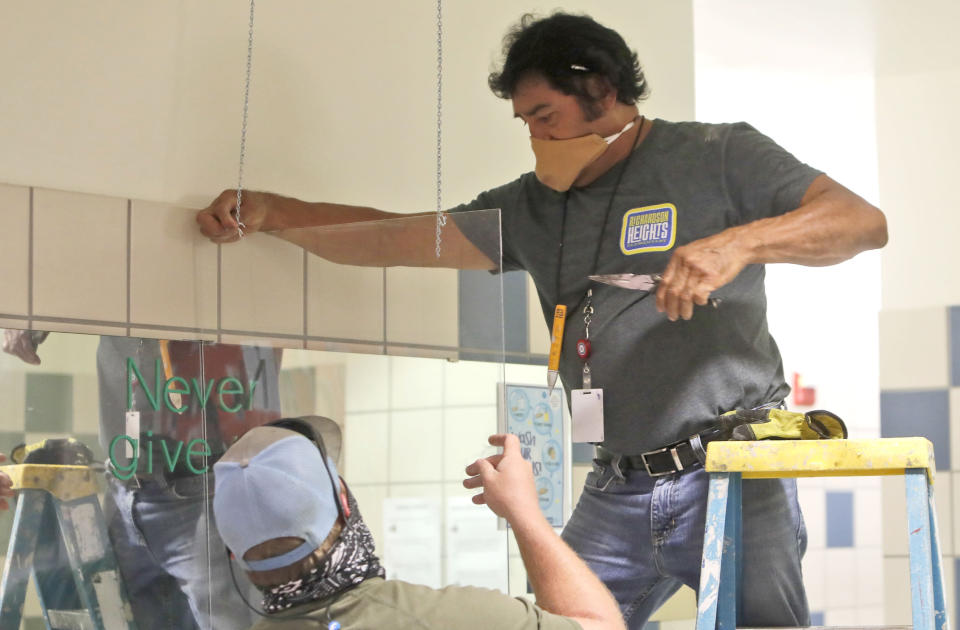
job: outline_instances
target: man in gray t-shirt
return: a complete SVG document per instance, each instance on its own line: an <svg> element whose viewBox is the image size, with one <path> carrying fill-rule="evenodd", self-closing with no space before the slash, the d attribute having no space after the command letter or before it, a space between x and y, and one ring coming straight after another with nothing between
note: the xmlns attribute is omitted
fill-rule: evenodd
<svg viewBox="0 0 960 630"><path fill-rule="evenodd" d="M557 13L541 20L526 16L506 37L504 64L488 81L495 94L511 101L514 115L528 125L537 164L534 171L456 208L443 239L457 260L435 259L432 230L408 231L405 247L370 249L368 234L277 234L343 264L426 266L528 271L534 280L548 326L558 305L566 307L567 320L558 372L568 396L587 384L580 349L587 349L585 315L590 314L589 387L602 390L603 434L596 463L563 536L614 593L629 628L639 630L660 604L683 584L698 589L707 482L699 457L716 415L736 408L780 405L787 394L779 352L767 329L763 264L783 262L815 266L834 264L887 242L884 214L830 178L805 165L747 124L715 125L647 120L638 110L648 88L636 56L618 34L587 17ZM738 623L749 626L809 625L809 614L799 566L807 539L792 480L751 480L743 485L743 596ZM277 230L406 216L368 208L304 202L269 193L244 194L244 231ZM196 217L203 233L219 244L238 240L234 191L225 191ZM664 272L654 294L590 283L589 274ZM474 229L461 210L501 208L503 266L497 239ZM718 309L707 306L710 298L721 300ZM661 449L676 445L677 457Z"/></svg>

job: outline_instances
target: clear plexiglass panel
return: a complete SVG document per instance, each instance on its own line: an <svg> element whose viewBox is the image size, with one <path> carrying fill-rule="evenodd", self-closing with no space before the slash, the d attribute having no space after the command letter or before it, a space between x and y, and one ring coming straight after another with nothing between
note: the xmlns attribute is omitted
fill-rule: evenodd
<svg viewBox="0 0 960 630"><path fill-rule="evenodd" d="M241 436L254 427L289 417L325 416L339 428L342 442L335 464L369 528L388 577L429 585L471 584L515 592L525 590L522 574L509 569L520 560L491 512L472 503L461 484L465 465L494 451L485 439L497 431L498 383L503 382L503 308L498 210L450 215L442 229L437 258L436 219L432 215L257 235L258 243L223 247L222 328L191 338L180 330L174 339L16 330L5 331L10 352L0 355L0 449L10 460L2 471L13 479L18 491L0 514L0 553L4 554L3 628L32 627L46 614L52 625L91 616L109 627L170 628L248 628L257 618L242 599L260 609L261 592L250 584L243 569L229 560L213 514L214 462ZM277 250L295 261L293 278L263 273L275 271ZM275 314L295 315L301 329L284 335Z"/></svg>

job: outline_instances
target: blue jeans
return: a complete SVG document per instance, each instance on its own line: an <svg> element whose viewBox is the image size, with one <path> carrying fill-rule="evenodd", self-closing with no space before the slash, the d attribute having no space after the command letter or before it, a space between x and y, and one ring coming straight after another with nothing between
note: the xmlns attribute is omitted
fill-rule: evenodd
<svg viewBox="0 0 960 630"><path fill-rule="evenodd" d="M563 539L576 551L607 586L618 602L629 630L640 630L650 617L683 583L698 591L709 476L702 468L652 479L645 471L625 471L625 481L617 480L610 466L596 461L575 510L563 533ZM759 479L743 481L743 523L742 608L738 613L738 625L757 627L786 626L807 626L811 622L801 572L801 559L806 547L806 533L793 479Z"/></svg>
<svg viewBox="0 0 960 630"><path fill-rule="evenodd" d="M160 482L147 481L139 488L119 481L108 473L110 487L106 497L105 515L110 536L134 615L139 630L245 629L253 624L255 615L241 600L231 580L225 548L216 529L212 507L213 474L200 475L180 483L175 490ZM257 606L260 600L242 570L235 570L237 581L247 600ZM209 486L209 495L204 498L204 485Z"/></svg>

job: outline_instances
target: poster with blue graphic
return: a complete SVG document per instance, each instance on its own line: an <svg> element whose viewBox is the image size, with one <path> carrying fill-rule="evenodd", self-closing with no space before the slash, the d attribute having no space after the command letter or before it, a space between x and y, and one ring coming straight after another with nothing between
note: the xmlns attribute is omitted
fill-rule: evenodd
<svg viewBox="0 0 960 630"><path fill-rule="evenodd" d="M566 438L563 392L559 387L550 392L547 387L509 384L499 384L499 429L519 437L523 457L532 463L537 493L541 509L550 524L555 527L562 527L567 513L566 502L567 475L569 471L568 458L565 450Z"/></svg>

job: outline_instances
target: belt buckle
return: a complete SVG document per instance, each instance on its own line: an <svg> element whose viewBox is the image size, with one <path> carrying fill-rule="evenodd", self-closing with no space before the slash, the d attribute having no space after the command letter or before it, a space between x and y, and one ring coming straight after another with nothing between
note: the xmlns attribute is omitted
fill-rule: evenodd
<svg viewBox="0 0 960 630"><path fill-rule="evenodd" d="M684 467L680 460L676 450L679 444L676 444L651 451L643 453L640 455L647 473L649 476L654 478L668 475L683 471ZM661 472L652 472L647 457L664 452L669 452L676 467L676 470L669 470Z"/></svg>

